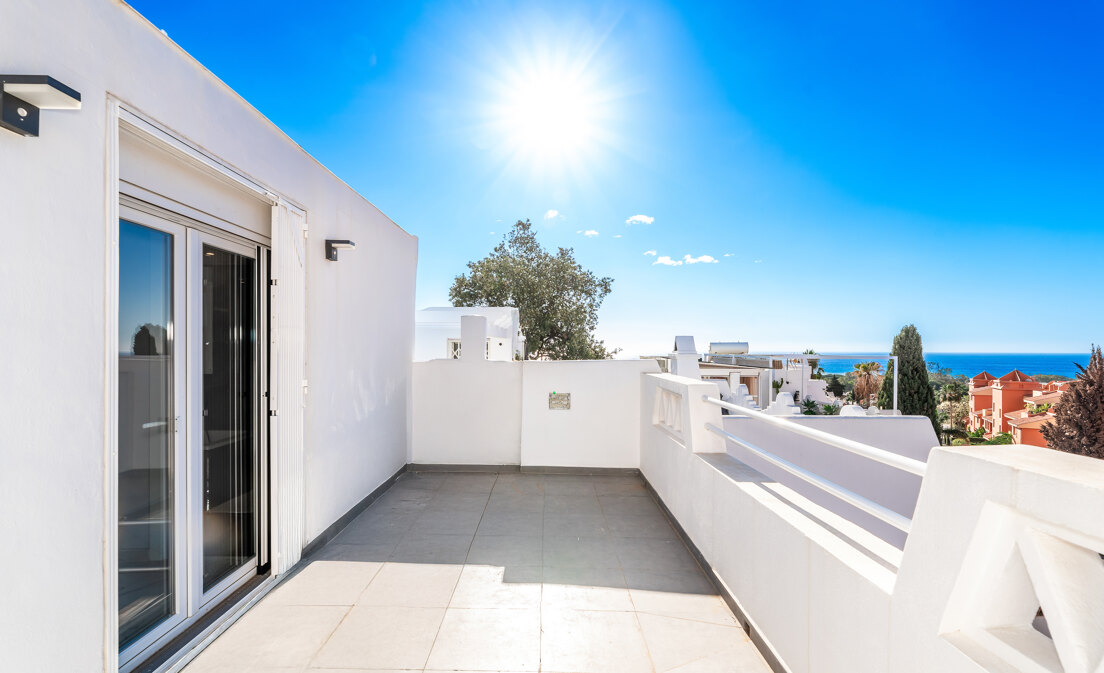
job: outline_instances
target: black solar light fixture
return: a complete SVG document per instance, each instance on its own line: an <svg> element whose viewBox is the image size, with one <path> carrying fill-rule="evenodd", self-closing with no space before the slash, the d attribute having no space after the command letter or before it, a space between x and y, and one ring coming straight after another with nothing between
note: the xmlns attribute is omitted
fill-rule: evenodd
<svg viewBox="0 0 1104 673"><path fill-rule="evenodd" d="M356 246L354 242L350 240L344 240L328 239L325 241L326 257L328 261L338 261L338 249L355 249Z"/></svg>
<svg viewBox="0 0 1104 673"><path fill-rule="evenodd" d="M39 110L78 110L82 107L80 93L48 76L42 75L0 75L0 127L26 137L37 137L39 133Z"/></svg>

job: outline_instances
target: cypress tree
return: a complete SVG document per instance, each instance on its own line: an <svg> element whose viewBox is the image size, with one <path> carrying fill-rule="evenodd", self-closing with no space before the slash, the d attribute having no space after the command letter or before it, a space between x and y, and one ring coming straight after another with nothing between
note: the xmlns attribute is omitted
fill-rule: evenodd
<svg viewBox="0 0 1104 673"><path fill-rule="evenodd" d="M1093 346L1088 368L1077 365L1080 371L1077 376L1055 406L1053 421L1043 425L1041 431L1051 449L1104 459L1104 361L1100 346Z"/></svg>
<svg viewBox="0 0 1104 673"><path fill-rule="evenodd" d="M921 337L914 325L910 324L902 328L900 332L894 339L891 353L898 357L901 373L898 385L898 407L903 415L926 415L931 421L937 436L942 432L938 421L934 392L929 382L928 372L924 357ZM877 406L882 409L891 409L893 405L893 381L897 374L894 369L894 363L890 361L877 398Z"/></svg>
<svg viewBox="0 0 1104 673"><path fill-rule="evenodd" d="M838 398L842 398L844 391L844 387L838 376L834 375L830 376L826 386L826 391Z"/></svg>

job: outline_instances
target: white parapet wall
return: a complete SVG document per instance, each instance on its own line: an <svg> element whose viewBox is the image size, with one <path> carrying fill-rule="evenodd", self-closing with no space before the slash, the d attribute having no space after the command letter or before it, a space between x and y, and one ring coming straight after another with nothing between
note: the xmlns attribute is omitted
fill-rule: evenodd
<svg viewBox="0 0 1104 673"><path fill-rule="evenodd" d="M698 425L717 407L701 402L700 382L669 375L646 375L641 404L641 470L739 608L743 618L784 670L800 673L1098 673L1104 656L1104 527L1104 461L1030 447L932 448L909 536L902 551L862 527L709 443L703 449ZM764 450L786 452L784 439L762 437ZM1040 606L1053 639L1034 628Z"/></svg>
<svg viewBox="0 0 1104 673"><path fill-rule="evenodd" d="M659 371L657 362L649 360L547 361L499 362L436 360L413 363L410 462L424 464L515 465L536 467L636 468L639 464L639 413L643 375Z"/></svg>
<svg viewBox="0 0 1104 673"><path fill-rule="evenodd" d="M724 416L723 425L725 430L784 459L799 465L833 482L907 517L912 517L922 478L825 444L743 416ZM929 419L923 416L798 416L783 416L787 422L824 431L924 462L932 448L939 443ZM727 451L739 460L845 518L851 520L899 548L904 545L905 536L903 532L799 479L735 444L729 444Z"/></svg>

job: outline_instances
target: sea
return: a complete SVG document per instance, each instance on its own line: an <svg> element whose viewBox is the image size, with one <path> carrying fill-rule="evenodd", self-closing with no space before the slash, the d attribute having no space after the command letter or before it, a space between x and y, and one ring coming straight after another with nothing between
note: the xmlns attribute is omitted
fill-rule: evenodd
<svg viewBox="0 0 1104 673"><path fill-rule="evenodd" d="M969 378L985 370L997 378L1015 369L1029 375L1047 374L1074 378L1078 372L1076 364L1087 366L1089 358L1088 352L1075 354L1035 353L925 353L925 359L930 369L937 367L941 369L949 369L952 375L964 375ZM852 371L856 363L874 358L852 359L829 359L821 361L821 366L827 374L842 374Z"/></svg>

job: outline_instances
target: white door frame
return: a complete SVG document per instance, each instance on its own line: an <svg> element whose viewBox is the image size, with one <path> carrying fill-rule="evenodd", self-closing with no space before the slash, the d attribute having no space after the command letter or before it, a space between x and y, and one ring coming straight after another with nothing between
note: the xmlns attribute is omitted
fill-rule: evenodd
<svg viewBox="0 0 1104 673"><path fill-rule="evenodd" d="M280 206L297 213L305 224L307 211L301 205L280 195L249 175L205 151L200 144L185 139L128 103L108 93L106 104L106 153L104 223L107 245L105 251L104 433L103 518L104 540L103 552L104 626L103 670L107 673L131 670L139 664L147 650L128 649L126 661L118 650L118 394L119 224L120 217L119 144L120 125L124 125L167 150L182 161L234 186L278 211ZM301 528L303 511L294 512L275 506L280 497L276 475L284 468L281 462L289 453L280 451L279 437L268 435L269 424L261 423L268 450L264 454L272 480L260 511L267 511L268 529L268 558L273 578L289 568L277 562L276 545L283 527ZM277 364L274 353L268 361L269 329L264 323L263 351L271 380ZM278 390L271 386L269 403L274 409L286 404ZM227 626L221 621L203 631L207 638ZM190 625L190 621L178 624L161 638L177 633ZM264 260L262 281L275 276ZM298 454L292 458L302 462L302 436L297 441ZM231 610L222 620L236 619L241 610ZM277 233L274 229L270 245L275 246ZM289 516L297 520L294 524L282 519Z"/></svg>
<svg viewBox="0 0 1104 673"><path fill-rule="evenodd" d="M179 475L187 475L188 429L182 420L186 415L186 386L188 367L188 308L186 299L187 253L187 229L182 226L127 207L119 207L119 219L169 234L173 237L172 269L173 319L172 336L173 358L173 421L169 430L174 433L173 450L173 535L172 552L174 599L174 613L118 654L120 663L131 661L181 626L186 620L190 611L187 591L189 571L187 544L179 544L187 535L189 512L185 489L179 487ZM114 498L116 515L113 528L117 536L118 518L118 492L116 484L116 490L107 496ZM118 306L116 305L115 327L118 328ZM117 634L118 607L116 603L115 621ZM115 573L117 582L118 560L116 555ZM117 371L119 359L116 351L115 366ZM119 344L117 340L111 344L113 348ZM116 446L116 478L118 466ZM120 225L116 219L116 231ZM115 549L117 555L118 540Z"/></svg>
<svg viewBox="0 0 1104 673"><path fill-rule="evenodd" d="M202 278L203 248L205 244L254 260L255 292L254 327L261 322L264 288L256 248L193 229L188 229L188 311L191 318L187 342L189 356L187 406L187 417L190 430L188 481L187 485L189 521L190 571L189 613L194 614L236 589L256 572L259 555L255 555L208 590L204 592L202 579L203 543L203 396L202 383L203 305ZM254 541L260 543L259 528L265 524L259 520L259 489L261 457L266 448L262 431L261 402L266 386L260 384L257 374L263 364L261 344L255 343L254 396L254 510L258 516L255 520ZM258 328L254 338L259 340L262 333Z"/></svg>

